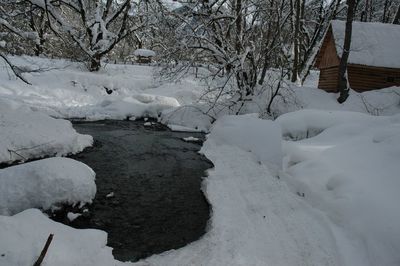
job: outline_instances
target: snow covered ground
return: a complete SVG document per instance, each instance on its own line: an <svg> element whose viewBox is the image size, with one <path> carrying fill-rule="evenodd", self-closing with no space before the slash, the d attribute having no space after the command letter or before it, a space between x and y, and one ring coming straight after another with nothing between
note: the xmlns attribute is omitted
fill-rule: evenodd
<svg viewBox="0 0 400 266"><path fill-rule="evenodd" d="M399 193L400 123L400 88L391 88L359 94L352 91L344 105L337 104L336 95L316 89L315 76L302 87L292 86L283 92L287 97L274 103L274 114L279 117L274 121L261 120L254 114L239 116L220 116L214 125L212 118L204 114L205 106L197 100L204 90L200 83L188 77L180 83L160 83L152 78L153 68L145 66L108 65L98 73L90 73L78 64L60 60L20 57L12 59L30 69L46 68L46 72L33 72L25 76L33 85L26 85L9 77L6 68L0 68L0 161L9 162L26 158L56 155L78 152L92 143L91 137L77 134L68 121L52 118L131 119L141 116L155 117L172 128L179 130L211 131L201 151L216 165L204 182L204 191L212 207L212 214L207 233L203 238L181 249L162 253L130 265L358 265L400 265L400 234L397 228L400 223ZM94 177L90 169L75 162L57 158L11 167L0 171L0 190L4 189L0 196L1 214L15 216L0 216L0 265L31 265L39 253L49 233L55 233L54 245L50 246L44 265L121 265L112 256L110 248L106 247L106 233L95 230L76 230L54 222L33 208L49 208L59 202L90 202L95 192L92 184ZM265 104L265 95L253 106L246 106L245 113L260 112ZM65 174L72 169L82 169L75 175L60 174L59 165L65 165ZM36 191L42 191L43 202L29 197ZM48 187L39 185L55 183L56 195L48 192ZM14 205L6 201L11 198Z"/></svg>
<svg viewBox="0 0 400 266"><path fill-rule="evenodd" d="M305 129L302 120L314 121L305 125L311 130L324 124L324 130L317 136L299 141L288 141L284 143L285 159L283 176L292 186L294 192L303 195L306 202L323 212L329 218L331 229L334 234L339 253L342 258L340 265L400 265L400 232L398 228L400 221L400 196L398 192L400 187L400 116L384 117L373 117L360 114L353 116L349 113L335 112L307 111L287 114L283 120L286 124L290 119L297 120L289 130L296 136Z"/></svg>
<svg viewBox="0 0 400 266"><path fill-rule="evenodd" d="M75 229L53 221L48 218L37 209L29 209L12 216L0 216L0 266L28 265L33 265L40 254L50 233L54 235L53 240L46 254L43 266L60 266L83 265L110 266L119 265L112 255L112 249L106 246L107 240L107 235L104 231L90 229L82 230Z"/></svg>

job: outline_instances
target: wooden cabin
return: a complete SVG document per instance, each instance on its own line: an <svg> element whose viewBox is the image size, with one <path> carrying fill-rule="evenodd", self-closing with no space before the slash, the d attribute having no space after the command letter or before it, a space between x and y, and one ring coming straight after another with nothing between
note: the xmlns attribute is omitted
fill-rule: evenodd
<svg viewBox="0 0 400 266"><path fill-rule="evenodd" d="M377 23L357 22L353 22L352 39L347 71L348 79L351 89L359 92L395 86L400 86L400 25ZM315 66L320 70L320 74L318 87L329 92L337 92L339 77L339 65L344 41L345 27L345 21L340 21L334 20L329 27L317 56Z"/></svg>

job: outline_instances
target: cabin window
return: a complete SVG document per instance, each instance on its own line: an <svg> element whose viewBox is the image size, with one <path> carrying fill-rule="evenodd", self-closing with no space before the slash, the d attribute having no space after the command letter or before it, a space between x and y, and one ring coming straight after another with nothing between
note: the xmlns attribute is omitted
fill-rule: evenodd
<svg viewBox="0 0 400 266"><path fill-rule="evenodd" d="M393 77L387 77L387 82L394 82L395 80L395 78Z"/></svg>

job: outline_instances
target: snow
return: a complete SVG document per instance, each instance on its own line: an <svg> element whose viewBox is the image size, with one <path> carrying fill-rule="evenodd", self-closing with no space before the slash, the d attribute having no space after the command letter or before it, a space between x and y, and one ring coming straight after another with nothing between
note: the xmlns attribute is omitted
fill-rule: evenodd
<svg viewBox="0 0 400 266"><path fill-rule="evenodd" d="M106 198L111 198L115 196L114 192L110 192L110 193L106 195Z"/></svg>
<svg viewBox="0 0 400 266"><path fill-rule="evenodd" d="M78 213L68 212L67 215L68 220L71 222L78 218L78 217L82 215L83 214Z"/></svg>
<svg viewBox="0 0 400 266"><path fill-rule="evenodd" d="M122 263L113 259L110 248L106 246L106 233L95 230L77 230L50 220L38 210L28 208L53 209L61 203L83 204L91 201L95 194L94 173L86 166L70 159L56 158L42 160L0 170L0 214L13 216L0 216L0 256L0 265L32 265L43 247L49 233L54 233L55 237L43 265L300 265L342 265L346 266L399 265L400 234L397 228L400 223L399 195L400 121L400 100L399 87L361 93L350 91L350 96L343 105L336 102L337 95L316 89L317 73L312 72L310 78L303 87L285 83L280 93L286 99L278 98L271 108L275 121L258 119L265 109L269 91L263 91L255 96L256 101L247 103L242 110L247 115L229 116L227 109L213 111L214 118L207 114L209 106L198 99L204 91L201 83L188 76L179 83L165 83L152 78L155 67L109 64L97 73L86 72L81 65L63 60L53 60L30 57L10 57L21 66L29 69L46 68L45 72L24 73L33 85L29 86L8 77L6 68L0 69L0 158L4 163L22 159L15 153L11 159L8 150L13 150L27 158L50 156L78 152L92 143L92 137L77 134L68 121L52 118L115 119L135 119L143 116L146 125L152 124L148 118L155 118L174 130L200 132L210 132L201 151L215 166L204 179L202 188L213 209L206 234L199 240L179 249L152 256L136 263ZM70 220L76 219L80 213L67 213ZM109 191L108 197L114 196L114 191ZM195 141L189 137L185 141Z"/></svg>
<svg viewBox="0 0 400 266"><path fill-rule="evenodd" d="M379 67L396 68L400 68L400 48L400 25L372 22L360 22L354 21L352 25L353 25L350 55L349 56L348 63ZM337 51L339 58L342 54L345 32L345 21L334 20L331 23Z"/></svg>
<svg viewBox="0 0 400 266"><path fill-rule="evenodd" d="M209 132L212 125L213 118L206 114L205 115L204 107L202 107L197 104L190 105L185 105L174 109L170 109L163 112L160 121L168 126L172 130L177 131L200 132Z"/></svg>
<svg viewBox="0 0 400 266"><path fill-rule="evenodd" d="M171 97L160 96L156 95L139 94L129 97L125 97L119 100L105 100L96 105L92 105L73 108L69 110L68 114L71 118L84 116L87 120L118 119L121 120L130 117L142 117L147 116L156 118L160 116L163 110L180 106L177 100Z"/></svg>
<svg viewBox="0 0 400 266"><path fill-rule="evenodd" d="M47 115L25 106L11 101L0 99L0 130L1 134L0 143L0 162L6 163L10 163L14 161L24 161L31 158L38 158L46 156L59 156L82 151L84 148L92 145L93 141L92 136L77 134L69 121L51 118Z"/></svg>
<svg viewBox="0 0 400 266"><path fill-rule="evenodd" d="M208 171L208 176L204 182L204 191L208 200L212 206L212 214L208 232L199 240L179 249L152 256L135 264L139 266L168 265L325 265L339 265L338 257L334 240L321 215L308 206L301 198L291 192L288 186L281 180L273 176L268 166L260 161L260 157L265 158L272 158L277 152L279 157L281 139L279 125L250 116L227 116L217 121L201 151L212 161L215 167ZM252 125L258 130L253 130Z"/></svg>
<svg viewBox="0 0 400 266"><path fill-rule="evenodd" d="M49 235L54 234L53 238L42 265L55 265L60 266L83 265L93 265L100 266L121 265L112 257L112 249L106 246L107 240L107 234L101 230L87 229L83 230L75 229L53 221L48 218L37 209L29 209L10 217L8 216L0 216L0 266L23 265L33 265L40 254Z"/></svg>
<svg viewBox="0 0 400 266"><path fill-rule="evenodd" d="M221 117L213 127L212 130L212 136L216 143L225 145L236 146L248 152L252 152L260 163L266 164L271 172L276 175L281 168L282 163L281 138L281 130L272 121L259 119L257 114L247 114L249 115L235 116L227 116Z"/></svg>
<svg viewBox="0 0 400 266"><path fill-rule="evenodd" d="M314 137L295 142L289 141L285 143L284 148L285 157L284 172L285 179L292 185L294 192L303 193L305 201L324 212L329 219L331 229L334 235L342 260L341 265L398 265L400 261L400 233L398 229L400 222L400 196L398 192L400 185L399 171L400 145L400 116L384 117L360 117L360 119L344 119L343 112L330 112L329 117L336 116L336 123L331 123L318 135ZM286 118L295 120L300 116L309 121L315 121L319 125L319 120L314 120L316 111L304 113L287 114ZM297 130L294 126L293 135L297 134Z"/></svg>
<svg viewBox="0 0 400 266"><path fill-rule="evenodd" d="M187 137L183 138L184 141L189 142L198 142L199 140L200 139L192 136Z"/></svg>
<svg viewBox="0 0 400 266"><path fill-rule="evenodd" d="M0 215L12 215L29 208L39 208L44 210L48 210L61 204L70 204L68 205L91 203L96 193L95 174L92 169L80 162L66 158L49 158L6 168L0 170Z"/></svg>
<svg viewBox="0 0 400 266"><path fill-rule="evenodd" d="M133 54L136 56L148 57L152 57L156 56L156 53L154 51L146 49L136 49Z"/></svg>
<svg viewBox="0 0 400 266"><path fill-rule="evenodd" d="M41 69L41 71L22 74L34 85L30 86L10 77L6 67L0 68L0 78L2 82L0 86L0 98L14 103L18 103L46 113L54 117L94 120L107 119L123 119L138 118L146 116L162 120L164 124L169 124L169 119L171 115L171 111L194 103L202 93L204 89L199 82L189 78L184 79L177 83L161 82L152 75L156 68L145 66L109 64L98 72L88 72L83 65L65 60L52 60L43 58L22 56L24 57L10 57L11 61L20 67L34 70ZM172 122L176 124L194 128L193 119L187 120L188 124L184 121ZM107 90L112 93L107 94ZM203 127L203 123L198 126Z"/></svg>
<svg viewBox="0 0 400 266"><path fill-rule="evenodd" d="M370 121L377 120L377 118L363 113L344 111L331 111L306 109L295 112L284 114L277 118L275 121L281 125L283 137L286 139L299 140L315 136L328 128L338 124L349 123L355 123L365 121L365 122Z"/></svg>

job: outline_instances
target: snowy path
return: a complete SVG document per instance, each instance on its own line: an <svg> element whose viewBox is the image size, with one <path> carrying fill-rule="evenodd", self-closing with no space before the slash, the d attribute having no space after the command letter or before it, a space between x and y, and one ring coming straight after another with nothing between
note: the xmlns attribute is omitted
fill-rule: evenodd
<svg viewBox="0 0 400 266"><path fill-rule="evenodd" d="M339 265L336 247L329 229L320 215L290 191L284 182L272 176L266 166L259 163L251 153L235 147L225 145L219 146L209 139L203 150L206 156L214 162L215 168L209 172L209 177L205 180L206 195L213 207L213 215L209 232L199 241L179 250L169 252L151 257L134 265L309 265Z"/></svg>

